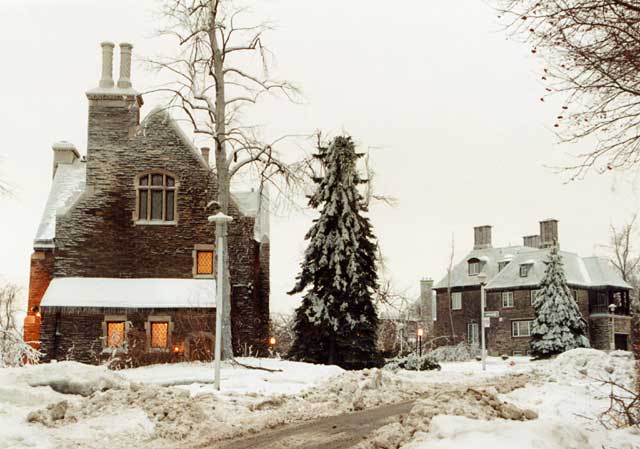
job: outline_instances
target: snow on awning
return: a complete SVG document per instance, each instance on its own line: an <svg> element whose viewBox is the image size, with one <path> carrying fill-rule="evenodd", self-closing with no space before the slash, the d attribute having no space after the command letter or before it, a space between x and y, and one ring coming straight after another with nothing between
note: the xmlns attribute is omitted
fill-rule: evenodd
<svg viewBox="0 0 640 449"><path fill-rule="evenodd" d="M214 308L216 287L215 280L209 279L172 279L160 278L156 279L148 278L135 279L111 278L53 278L41 302L42 307L98 307L121 308Z"/></svg>

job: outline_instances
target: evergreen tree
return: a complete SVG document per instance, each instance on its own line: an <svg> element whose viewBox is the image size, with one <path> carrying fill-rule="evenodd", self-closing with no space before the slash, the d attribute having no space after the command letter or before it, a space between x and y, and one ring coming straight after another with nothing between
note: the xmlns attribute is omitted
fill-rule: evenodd
<svg viewBox="0 0 640 449"><path fill-rule="evenodd" d="M585 325L577 305L566 282L562 259L555 244L551 249L548 259L545 261L546 267L540 290L534 299L533 304L535 318L532 324L530 348L533 356L537 358L545 358L572 349L580 347L588 347L589 343L585 335Z"/></svg>
<svg viewBox="0 0 640 449"><path fill-rule="evenodd" d="M294 328L295 336L289 356L293 359L317 363L336 364L347 369L358 369L382 365L382 359L376 345L378 320L373 301L373 293L377 287L376 258L376 244L369 219L362 214L368 209L357 187L364 182L357 173L356 162L363 155L357 153L351 137L337 137L326 147L321 146L316 156L322 165L324 176L315 180L317 187L308 204L321 211L305 238L309 243L295 286L289 294L305 292L302 303L296 311Z"/></svg>

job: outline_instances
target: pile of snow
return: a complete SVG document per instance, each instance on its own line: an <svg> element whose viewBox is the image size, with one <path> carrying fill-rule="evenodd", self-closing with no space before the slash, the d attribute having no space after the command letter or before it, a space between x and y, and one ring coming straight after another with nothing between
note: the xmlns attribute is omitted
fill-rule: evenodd
<svg viewBox="0 0 640 449"><path fill-rule="evenodd" d="M624 386L632 386L634 381L634 370L635 362L632 353L624 351L615 351L607 353L599 350L583 348L579 348L562 353L548 364L547 368L550 380L561 381L572 381L577 378L585 380L606 381L610 380Z"/></svg>
<svg viewBox="0 0 640 449"><path fill-rule="evenodd" d="M519 421L526 421L536 419L537 415L534 411L527 409L522 409L512 404L507 403L498 398L497 391L493 388L482 389L468 388L436 392L425 399L419 400L402 423L396 422L380 428L373 436L357 447L361 449L395 449L410 441L416 433L426 433L432 431L432 420L439 415L461 416L477 420L493 420L497 419Z"/></svg>
<svg viewBox="0 0 640 449"><path fill-rule="evenodd" d="M454 346L441 346L429 352L428 355L437 362L462 362L471 360L479 353L477 347L473 348L465 342L462 342Z"/></svg>

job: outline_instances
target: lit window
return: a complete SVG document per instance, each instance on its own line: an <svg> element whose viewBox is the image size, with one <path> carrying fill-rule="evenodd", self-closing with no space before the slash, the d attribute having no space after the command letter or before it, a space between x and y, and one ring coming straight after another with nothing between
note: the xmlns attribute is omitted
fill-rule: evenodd
<svg viewBox="0 0 640 449"><path fill-rule="evenodd" d="M454 292L453 294L452 292L451 305L451 309L454 310L461 310L462 308L462 293L460 292Z"/></svg>
<svg viewBox="0 0 640 449"><path fill-rule="evenodd" d="M512 308L514 305L513 292L511 291L504 291L506 292L502 292L502 307L505 308Z"/></svg>
<svg viewBox="0 0 640 449"><path fill-rule="evenodd" d="M125 341L125 321L108 321L107 324L107 339L106 346L110 348L119 348L123 346Z"/></svg>
<svg viewBox="0 0 640 449"><path fill-rule="evenodd" d="M521 265L520 266L520 277L528 277L529 272L532 266L532 264L523 264Z"/></svg>
<svg viewBox="0 0 640 449"><path fill-rule="evenodd" d="M168 346L168 340L169 322L150 322L151 332L151 338L150 345L152 349L166 349Z"/></svg>
<svg viewBox="0 0 640 449"><path fill-rule="evenodd" d="M524 320L522 321L512 321L512 337L529 337L531 334L531 326L532 320Z"/></svg>
<svg viewBox="0 0 640 449"><path fill-rule="evenodd" d="M176 200L176 195L177 185L174 177L170 175L162 173L153 173L140 176L137 180L137 216L139 221L168 222L175 222Z"/></svg>
<svg viewBox="0 0 640 449"><path fill-rule="evenodd" d="M197 265L197 269L196 271L198 275L209 275L213 274L213 264L214 262L213 251L202 251L198 250L196 253Z"/></svg>

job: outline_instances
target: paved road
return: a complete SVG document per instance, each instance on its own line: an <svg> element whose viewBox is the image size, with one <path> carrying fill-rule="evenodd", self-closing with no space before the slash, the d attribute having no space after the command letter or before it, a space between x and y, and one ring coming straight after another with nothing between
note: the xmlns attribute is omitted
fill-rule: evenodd
<svg viewBox="0 0 640 449"><path fill-rule="evenodd" d="M301 424L289 425L253 436L217 443L210 449L332 449L346 449L352 447L361 441L373 431L392 421L394 417L409 412L413 406L414 400L357 412L323 418Z"/></svg>

